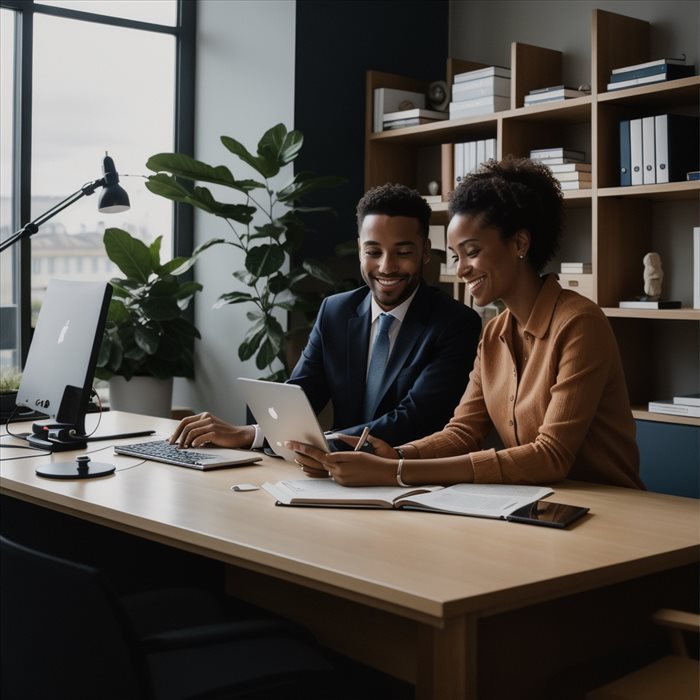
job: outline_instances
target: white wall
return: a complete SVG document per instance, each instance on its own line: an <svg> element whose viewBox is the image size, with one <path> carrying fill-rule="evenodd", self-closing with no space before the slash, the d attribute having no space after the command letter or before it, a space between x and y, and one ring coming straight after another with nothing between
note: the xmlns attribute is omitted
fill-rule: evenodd
<svg viewBox="0 0 700 700"><path fill-rule="evenodd" d="M700 67L700 3L696 0L666 0L662 1L632 0L450 0L450 57L500 65L510 66L510 44L515 41L552 49L563 52L562 70L564 83L574 86L591 82L591 26L593 9L599 9L651 22L651 58L674 57L685 52L688 62Z"/></svg>
<svg viewBox="0 0 700 700"><path fill-rule="evenodd" d="M264 131L280 122L292 129L294 113L295 1L288 0L199 0L196 57L195 157L208 163L228 165L236 178L254 177L255 173L241 164L220 142L220 135L232 136L254 152L258 141ZM195 266L195 277L205 287L197 297L195 306L196 324L203 338L195 344L195 380L176 379L173 405L192 408L196 412L207 410L226 420L239 423L245 419L245 406L234 396L233 381L236 376L261 376L252 362L242 364L238 359L237 348L247 329L246 305L225 306L217 310L211 308L221 294L242 288L231 272L243 267L240 253L230 246L216 246L205 253ZM224 220L197 211L195 215L195 246L213 237L232 237ZM280 181L289 178L292 173L290 167L280 177ZM226 201L240 201L226 191Z"/></svg>

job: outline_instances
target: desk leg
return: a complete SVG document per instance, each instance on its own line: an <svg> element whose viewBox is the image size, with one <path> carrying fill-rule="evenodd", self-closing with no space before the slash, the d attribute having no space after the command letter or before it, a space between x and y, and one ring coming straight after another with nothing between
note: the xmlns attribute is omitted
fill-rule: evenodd
<svg viewBox="0 0 700 700"><path fill-rule="evenodd" d="M446 619L442 629L422 625L418 637L416 667L416 700L477 700L477 621L475 615Z"/></svg>

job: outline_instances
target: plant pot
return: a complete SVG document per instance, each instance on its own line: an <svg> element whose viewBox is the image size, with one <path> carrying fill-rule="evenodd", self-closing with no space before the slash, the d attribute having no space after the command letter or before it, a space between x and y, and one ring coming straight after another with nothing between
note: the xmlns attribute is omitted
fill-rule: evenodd
<svg viewBox="0 0 700 700"><path fill-rule="evenodd" d="M121 376L115 375L109 380L110 396L110 409L159 417L171 418L171 413L173 378L163 380L147 376L136 376L128 380Z"/></svg>
<svg viewBox="0 0 700 700"><path fill-rule="evenodd" d="M5 420L9 417L14 409L16 404L17 392L10 392L8 393L0 394L0 419Z"/></svg>

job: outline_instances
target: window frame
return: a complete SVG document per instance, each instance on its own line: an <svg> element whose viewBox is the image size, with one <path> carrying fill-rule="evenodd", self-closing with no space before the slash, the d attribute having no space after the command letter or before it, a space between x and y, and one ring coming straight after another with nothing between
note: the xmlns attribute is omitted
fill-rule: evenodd
<svg viewBox="0 0 700 700"><path fill-rule="evenodd" d="M169 26L47 5L29 0L0 0L0 8L15 11L15 50L13 110L14 117L12 145L15 156L13 160L12 186L11 230L17 230L31 219L31 165L33 49L34 15L42 14L130 29L169 34L176 38L175 59L174 152L194 154L195 41L196 35L196 0L177 0L176 25ZM18 353L23 368L25 363L31 339L31 273L32 265L30 240L24 237L11 249L18 258L15 269L18 279L15 283L19 321ZM193 227L194 217L192 207L179 203L173 203L173 256L186 256L192 253L194 241Z"/></svg>

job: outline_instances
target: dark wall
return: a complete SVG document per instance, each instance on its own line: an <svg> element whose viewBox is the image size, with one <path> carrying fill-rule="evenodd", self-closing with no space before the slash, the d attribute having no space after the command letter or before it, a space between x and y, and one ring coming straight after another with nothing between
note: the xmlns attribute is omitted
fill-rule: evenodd
<svg viewBox="0 0 700 700"><path fill-rule="evenodd" d="M302 252L309 257L324 259L332 255L336 243L355 238L355 207L364 190L365 73L370 69L396 73L428 80L444 79L448 47L448 2L439 0L296 0L295 127L305 135L304 147L295 165L295 171L310 171L317 175L339 175L348 179L347 184L334 190L327 190L308 198L308 204L333 206L339 217L316 216L308 222L319 234L309 240Z"/></svg>

